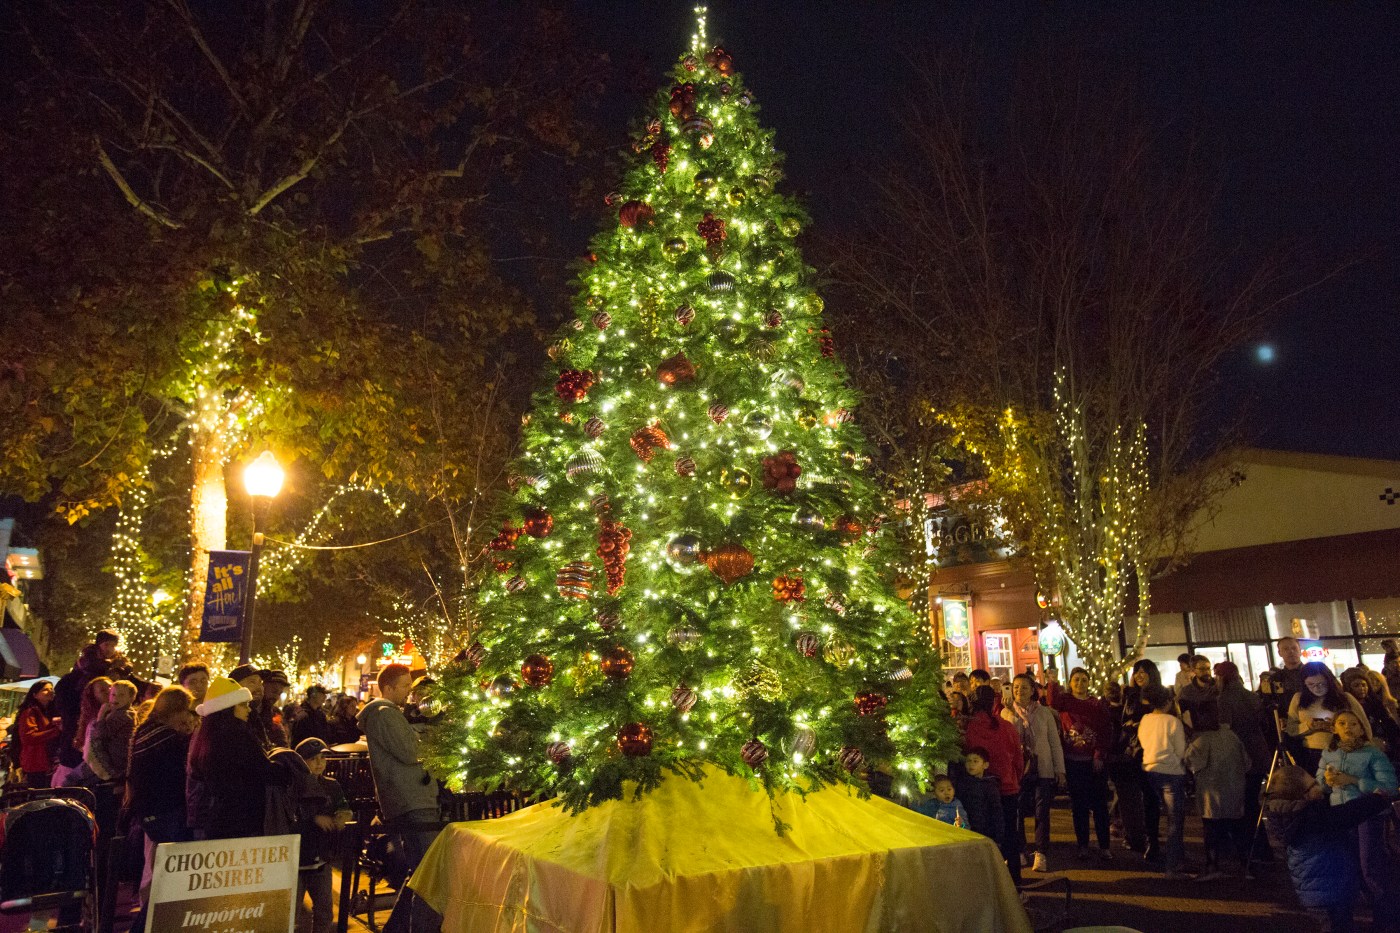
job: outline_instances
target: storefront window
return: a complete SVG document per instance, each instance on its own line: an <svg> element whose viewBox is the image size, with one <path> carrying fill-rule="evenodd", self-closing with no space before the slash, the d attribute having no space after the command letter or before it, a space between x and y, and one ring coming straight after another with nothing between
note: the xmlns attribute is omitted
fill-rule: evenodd
<svg viewBox="0 0 1400 933"><path fill-rule="evenodd" d="M1343 671L1358 664L1359 658L1354 641L1349 638L1330 638L1317 640L1303 640L1301 644L1303 651L1303 662L1319 661L1328 665L1334 673L1339 675Z"/></svg>
<svg viewBox="0 0 1400 933"><path fill-rule="evenodd" d="M1298 604L1270 604L1264 608L1270 640L1290 635L1301 640L1314 640L1331 636L1350 636L1352 632L1350 615L1344 600L1318 603Z"/></svg>
<svg viewBox="0 0 1400 933"><path fill-rule="evenodd" d="M1363 599L1353 601L1358 630L1363 635L1400 635L1400 598L1388 599Z"/></svg>
<svg viewBox="0 0 1400 933"><path fill-rule="evenodd" d="M1361 638L1361 662L1372 670L1379 671L1383 670L1385 649L1382 645L1383 641L1394 639L1400 643L1400 636L1389 636L1384 638L1380 637Z"/></svg>
<svg viewBox="0 0 1400 933"><path fill-rule="evenodd" d="M1224 610L1193 611L1189 614L1192 638L1194 643L1219 643L1261 641L1265 639L1268 633L1266 611L1258 606ZM1345 604L1341 605L1345 614Z"/></svg>
<svg viewBox="0 0 1400 933"><path fill-rule="evenodd" d="M1149 644L1185 644L1187 640L1184 618L1181 613L1150 614L1148 620ZM1127 630L1131 635L1137 620L1130 616L1127 621Z"/></svg>
<svg viewBox="0 0 1400 933"><path fill-rule="evenodd" d="M1000 678L1004 681L1009 680L1012 675L1013 667L1012 641L1010 634L988 633L984 637L984 643L987 669L991 676Z"/></svg>
<svg viewBox="0 0 1400 933"><path fill-rule="evenodd" d="M1185 645L1153 645L1149 644L1144 653L1145 658L1154 662L1162 675L1163 684L1170 687L1173 683L1179 667L1177 660L1178 655L1186 652Z"/></svg>

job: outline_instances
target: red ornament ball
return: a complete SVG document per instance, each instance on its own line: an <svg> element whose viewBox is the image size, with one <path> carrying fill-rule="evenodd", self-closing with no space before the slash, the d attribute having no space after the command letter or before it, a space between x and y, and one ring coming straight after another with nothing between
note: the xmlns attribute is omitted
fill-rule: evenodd
<svg viewBox="0 0 1400 933"><path fill-rule="evenodd" d="M840 750L839 757L839 761L846 770L853 772L863 765L864 759L863 755L858 747L852 746L845 746Z"/></svg>
<svg viewBox="0 0 1400 933"><path fill-rule="evenodd" d="M542 687L548 685L552 680L554 673L554 665L547 657L541 654L532 654L526 658L521 667L522 678L525 683L534 687Z"/></svg>
<svg viewBox="0 0 1400 933"><path fill-rule="evenodd" d="M704 55L705 63L720 74L727 77L734 74L734 64L731 56L722 46L716 46Z"/></svg>
<svg viewBox="0 0 1400 933"><path fill-rule="evenodd" d="M654 458L656 449L669 449L671 445L668 437L658 422L633 432L629 442L633 450L643 461L648 463Z"/></svg>
<svg viewBox="0 0 1400 933"><path fill-rule="evenodd" d="M607 311L599 311L592 316L591 320L595 327L601 330L605 330L612 324L612 317Z"/></svg>
<svg viewBox="0 0 1400 933"><path fill-rule="evenodd" d="M651 729L647 724L634 722L624 725L618 732L617 743L620 750L628 757L643 757L651 754L653 743L653 734Z"/></svg>
<svg viewBox="0 0 1400 933"><path fill-rule="evenodd" d="M489 548L496 551L513 550L522 530L505 523L502 529L490 542Z"/></svg>
<svg viewBox="0 0 1400 933"><path fill-rule="evenodd" d="M675 319L678 324L682 326L687 326L693 322L696 313L694 308L687 304L678 307L675 312Z"/></svg>
<svg viewBox="0 0 1400 933"><path fill-rule="evenodd" d="M876 691L863 691L856 694L854 701L857 711L862 716L871 716L880 714L888 703L888 697Z"/></svg>
<svg viewBox="0 0 1400 933"><path fill-rule="evenodd" d="M741 759L749 766L756 769L766 762L769 754L765 745L757 739L753 739L743 745L741 752Z"/></svg>
<svg viewBox="0 0 1400 933"><path fill-rule="evenodd" d="M722 544L705 554L704 559L707 567L727 585L750 574L754 567L754 558L752 553L742 545L733 542Z"/></svg>
<svg viewBox="0 0 1400 933"><path fill-rule="evenodd" d="M819 636L811 632L802 632L797 636L796 643L797 650L805 657L811 658L815 657L819 654L821 647L821 641Z"/></svg>
<svg viewBox="0 0 1400 933"><path fill-rule="evenodd" d="M606 429L606 424L599 418L595 416L589 419L584 425L585 434L589 437L595 439L601 435Z"/></svg>
<svg viewBox="0 0 1400 933"><path fill-rule="evenodd" d="M767 312L764 317L764 323L767 328L777 328L782 324L783 320L781 312L775 308Z"/></svg>
<svg viewBox="0 0 1400 933"><path fill-rule="evenodd" d="M588 392L596 382L596 377L591 371L566 369L560 373L555 386L555 393L561 401L568 403L581 401L587 397Z"/></svg>
<svg viewBox="0 0 1400 933"><path fill-rule="evenodd" d="M660 382L667 385L675 385L693 381L696 377L696 369L684 353L679 353L663 361L658 365L657 376Z"/></svg>
<svg viewBox="0 0 1400 933"><path fill-rule="evenodd" d="M729 414L729 408L723 404L717 403L712 403L708 409L708 416L717 424L722 423L726 420Z"/></svg>
<svg viewBox="0 0 1400 933"><path fill-rule="evenodd" d="M514 563L509 560L499 560L494 563L494 569L499 573L503 573L510 572L514 567Z"/></svg>
<svg viewBox="0 0 1400 933"><path fill-rule="evenodd" d="M674 467L677 474L684 477L689 477L694 475L697 469L695 461L690 456L682 456L675 461Z"/></svg>
<svg viewBox="0 0 1400 933"><path fill-rule="evenodd" d="M614 610L605 610L598 613L595 617L595 621L603 632L610 633L614 631L619 627L620 621L620 614Z"/></svg>
<svg viewBox="0 0 1400 933"><path fill-rule="evenodd" d="M629 677L633 670L635 662L632 654L625 646L615 645L603 650L598 667L604 676L613 681L620 681Z"/></svg>
<svg viewBox="0 0 1400 933"><path fill-rule="evenodd" d="M547 755L552 762L557 765L561 765L571 757L572 751L570 745L565 742L560 741L551 743L546 750Z"/></svg>
<svg viewBox="0 0 1400 933"><path fill-rule="evenodd" d="M537 539L546 537L551 533L554 522L552 515L543 509L531 509L526 511L522 523L522 530L527 534Z"/></svg>
<svg viewBox="0 0 1400 933"><path fill-rule="evenodd" d="M507 581L506 587L509 592L518 593L524 590L528 584L526 580L521 575L516 575Z"/></svg>

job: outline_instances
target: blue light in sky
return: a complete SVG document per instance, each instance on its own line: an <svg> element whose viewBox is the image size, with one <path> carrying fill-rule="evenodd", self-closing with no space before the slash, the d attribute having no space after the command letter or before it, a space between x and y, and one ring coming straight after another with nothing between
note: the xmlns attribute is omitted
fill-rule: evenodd
<svg viewBox="0 0 1400 933"><path fill-rule="evenodd" d="M1275 358L1275 350L1273 346L1269 344L1260 344L1256 349L1256 357L1259 362L1267 364L1273 362Z"/></svg>

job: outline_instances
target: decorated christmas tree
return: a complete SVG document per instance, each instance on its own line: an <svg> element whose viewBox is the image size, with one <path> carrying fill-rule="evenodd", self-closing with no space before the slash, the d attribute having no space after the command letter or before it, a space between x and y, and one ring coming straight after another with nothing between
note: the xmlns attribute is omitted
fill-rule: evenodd
<svg viewBox="0 0 1400 933"><path fill-rule="evenodd" d="M950 755L953 734L940 693L942 674L926 627L893 592L889 539L853 409L856 403L822 318L823 304L797 246L805 214L780 192L781 159L729 54L697 39L633 139L634 162L608 203L609 217L579 277L575 316L548 349L553 365L526 421L508 514L491 545L495 575L477 595L479 639L443 677L446 716L430 742L434 768L453 785L506 786L529 795L558 796L573 810L653 788L668 774L699 780L708 766L752 778L772 792L864 783L876 769L890 776L895 792L914 793Z"/></svg>

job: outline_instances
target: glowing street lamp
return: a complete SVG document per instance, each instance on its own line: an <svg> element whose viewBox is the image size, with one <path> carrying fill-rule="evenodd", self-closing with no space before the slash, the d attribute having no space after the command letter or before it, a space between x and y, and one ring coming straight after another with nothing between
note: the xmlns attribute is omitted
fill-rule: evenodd
<svg viewBox="0 0 1400 933"><path fill-rule="evenodd" d="M263 543L263 535L258 526L265 523L272 499L278 495L284 482L285 472L270 450L264 452L244 469L244 484L253 504L253 530L246 595L244 602L241 637L240 664L247 664L250 659L254 618L254 608L259 561Z"/></svg>

